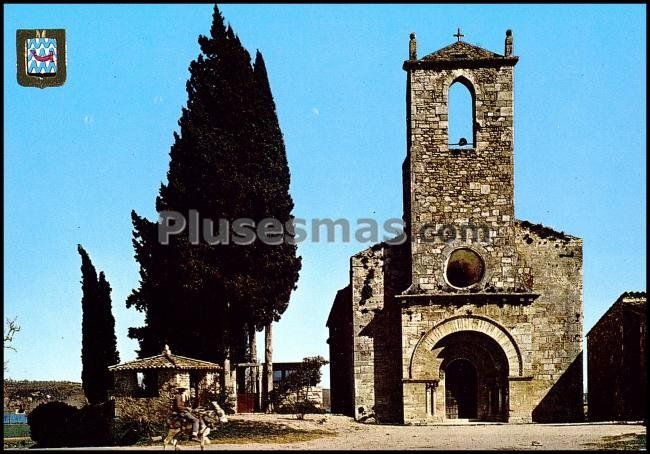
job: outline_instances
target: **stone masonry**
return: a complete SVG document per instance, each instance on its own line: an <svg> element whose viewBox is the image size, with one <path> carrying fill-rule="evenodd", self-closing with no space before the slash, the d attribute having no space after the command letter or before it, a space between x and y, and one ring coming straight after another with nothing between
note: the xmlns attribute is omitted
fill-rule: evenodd
<svg viewBox="0 0 650 454"><path fill-rule="evenodd" d="M221 367L216 364L175 355L167 349L163 354L112 366L108 368L113 374L113 388L110 392L110 398L114 405L114 417L138 419L144 417L150 420L161 422L172 413L175 392L178 387L183 387L187 396L193 398L194 403L205 407L211 399L215 399L219 392L219 374ZM143 389L138 382L138 373L146 377L149 389Z"/></svg>
<svg viewBox="0 0 650 454"><path fill-rule="evenodd" d="M587 335L588 370L588 416L590 421L631 421L646 420L647 416L646 402L647 390L647 356L646 351L647 337L647 298L645 292L624 292L597 322Z"/></svg>
<svg viewBox="0 0 650 454"><path fill-rule="evenodd" d="M540 225L514 219L514 158L513 71L519 57L512 56L513 36L507 31L503 56L460 41L418 60L414 33L409 44L409 59L403 64L407 75L407 153L403 168L405 241L392 241L376 245L351 257L350 285L338 293L329 318L332 389L332 404L361 421L371 417L382 422L424 424L459 419L523 422L577 421L582 417L582 240ZM448 88L455 83L463 84L472 96L472 136L463 143L448 137Z"/></svg>

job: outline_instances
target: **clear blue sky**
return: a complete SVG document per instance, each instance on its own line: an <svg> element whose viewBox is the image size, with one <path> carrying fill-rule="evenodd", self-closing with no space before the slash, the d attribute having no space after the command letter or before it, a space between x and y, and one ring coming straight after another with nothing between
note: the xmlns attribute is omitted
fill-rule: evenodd
<svg viewBox="0 0 650 454"><path fill-rule="evenodd" d="M408 55L409 32L416 32L420 56L452 43L458 25L469 42L502 54L506 28L513 29L515 52L521 59L515 69L515 199L517 217L584 238L585 333L623 290L645 290L646 258L646 26L644 5L385 5L223 5L222 11L252 55L258 47L264 54L291 167L295 215L302 218L398 218L402 215L401 165L405 155L405 73L400 67ZM212 5L4 5L4 316L17 317L22 328L14 343L18 353L8 352L10 378L80 380L80 260L75 247L80 242L111 282L119 348L122 360L134 359L137 342L127 339L127 328L140 325L142 316L123 302L139 280L131 242L130 209L155 220L154 200L168 167L168 152L186 94L189 62L198 56L197 35L209 33ZM349 257L368 244L302 243L303 270L287 312L274 331L275 361L291 361L318 354L328 357L326 320L335 291L348 283ZM68 77L64 87L41 89L20 87L16 81L15 30L19 28L66 28L68 44Z"/></svg>

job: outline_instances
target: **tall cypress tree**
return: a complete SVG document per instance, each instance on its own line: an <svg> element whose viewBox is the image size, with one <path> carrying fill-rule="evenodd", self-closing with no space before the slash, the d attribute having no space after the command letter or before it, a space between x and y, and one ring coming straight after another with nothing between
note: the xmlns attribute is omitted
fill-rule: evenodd
<svg viewBox="0 0 650 454"><path fill-rule="evenodd" d="M162 184L156 202L157 211L177 211L188 217L190 210L197 210L200 218L212 220L250 218L257 222L266 217L276 217L282 221L289 220L293 206L288 190L289 176L284 147L278 148L277 143L283 140L275 117L276 136L270 135L275 111L265 71L262 78L263 62L253 70L250 57L231 27L226 27L222 15L215 5L210 37L199 36L201 54L189 65L190 77L186 86L188 101L179 121L180 132L174 134L166 185ZM203 224L198 229L199 244L191 244L188 230L171 237L168 245L158 244L157 224L142 218L133 211L134 244L141 277L140 286L128 297L127 304L145 313L145 326L129 330L129 336L139 340L141 357L158 354L166 342L178 354L219 362L230 353L235 361L247 360L249 332L265 325L267 320L278 319L288 303L288 296L295 286L299 264L293 244L281 249L256 242L247 246L232 244L209 245L203 241ZM287 289L279 290L277 284L290 282ZM293 255L294 266L282 255ZM285 278L283 265L287 267L289 277Z"/></svg>
<svg viewBox="0 0 650 454"><path fill-rule="evenodd" d="M264 216L276 219L284 225L294 220L292 213L294 206L290 193L290 174L283 137L279 124L274 100L271 91L265 63L262 54L257 50L254 68L254 74L256 89L255 95L258 102L258 110L261 156L259 157L263 173L266 177L264 184ZM261 259L256 278L261 285L258 291L263 300L256 309L255 322L258 330L274 321L278 321L288 306L290 296L295 287L301 267L301 261L297 254L297 246L288 240L278 245L256 244L260 249L257 257Z"/></svg>
<svg viewBox="0 0 650 454"><path fill-rule="evenodd" d="M261 255L266 257L261 262L263 266L258 267L258 283L262 284L258 292L265 298L257 307L255 330L265 327L264 366L262 381L262 398L263 410L268 408L269 394L273 387L272 349L272 322L277 321L287 308L291 292L295 287L301 266L300 259L296 254L296 245L286 242L277 246L260 245L263 250ZM293 201L289 193L290 175L284 143L269 82L265 63L262 54L257 51L254 67L254 71L261 124L260 138L264 148L263 159L268 180L266 184L265 210L267 214L285 224L292 220Z"/></svg>
<svg viewBox="0 0 650 454"><path fill-rule="evenodd" d="M103 271L99 272L98 287L98 323L97 334L100 339L99 347L104 368L120 363L119 353L117 349L117 340L115 332L115 320L112 312L111 289L110 285ZM112 376L108 373L103 376L106 378L105 385L105 389L109 389L111 385Z"/></svg>
<svg viewBox="0 0 650 454"><path fill-rule="evenodd" d="M78 251L81 257L82 288L82 386L86 397L91 404L101 403L107 399L107 392L110 387L112 378L107 367L119 363L119 356L117 349L115 331L115 323L111 308L110 286L103 272L100 272L99 277L87 253L82 246L78 244Z"/></svg>

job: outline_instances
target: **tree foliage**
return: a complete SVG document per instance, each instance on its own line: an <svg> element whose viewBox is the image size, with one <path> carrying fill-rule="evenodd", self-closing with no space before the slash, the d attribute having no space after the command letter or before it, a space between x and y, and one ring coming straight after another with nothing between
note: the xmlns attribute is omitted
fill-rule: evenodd
<svg viewBox="0 0 650 454"><path fill-rule="evenodd" d="M108 369L109 366L119 363L119 357L115 332L115 321L112 313L111 300L111 288L102 271L98 276L89 256L82 246L78 244L78 251L81 257L82 287L82 384L85 396L91 404L104 402L107 398L107 392L111 385L112 377Z"/></svg>
<svg viewBox="0 0 650 454"><path fill-rule="evenodd" d="M319 355L315 357L306 357L298 367L286 377L281 380L271 393L271 401L274 407L278 412L285 413L295 413L300 419L304 418L305 413L318 412L319 410L309 398L312 388L320 383L322 375L321 371L321 367L329 363L329 362Z"/></svg>
<svg viewBox="0 0 650 454"><path fill-rule="evenodd" d="M210 36L199 36L200 53L189 67L190 77L186 85L188 100L179 120L179 132L174 134L166 183L161 185L156 202L157 212L177 211L189 219L191 210L195 210L202 221L206 219L215 222L211 230L200 221L198 230L171 236L168 245L158 242L158 224L132 213L135 258L140 265L140 284L127 299L127 307L134 307L145 314L144 326L130 329L129 336L138 340L140 357L155 355L168 343L175 353L220 363L231 352L234 360L247 360L249 334L280 318L286 308L298 277L300 263L294 244L268 245L256 240L252 245L223 244L211 245L204 241L204 232L219 234L221 218L230 221L247 217L257 223L265 218L274 218L283 223L292 220L293 202L289 194L290 176L282 137L263 59L258 51L255 65L230 26L225 26L223 17L215 5Z"/></svg>

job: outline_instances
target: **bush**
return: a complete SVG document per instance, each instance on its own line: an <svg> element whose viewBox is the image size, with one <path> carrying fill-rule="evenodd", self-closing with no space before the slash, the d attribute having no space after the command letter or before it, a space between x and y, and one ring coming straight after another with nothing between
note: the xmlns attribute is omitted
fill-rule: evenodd
<svg viewBox="0 0 650 454"><path fill-rule="evenodd" d="M112 443L111 424L113 412L113 402L91 405L87 405L79 410L78 440L79 446L110 446Z"/></svg>
<svg viewBox="0 0 650 454"><path fill-rule="evenodd" d="M321 409L308 399L311 388L319 383L321 378L320 368L329 363L323 357L305 357L302 363L290 374L281 380L275 388L270 392L269 401L277 413L295 413L298 419L304 419L305 413L324 413L324 410Z"/></svg>
<svg viewBox="0 0 650 454"><path fill-rule="evenodd" d="M107 446L111 444L110 421L112 410L111 404L88 405L80 409L61 402L50 402L38 406L27 416L32 440L36 442L38 448L93 446Z"/></svg>
<svg viewBox="0 0 650 454"><path fill-rule="evenodd" d="M78 409L62 402L50 402L37 406L28 416L28 422L32 440L36 442L38 448L63 447L68 447L79 446L78 441L79 423L80 417Z"/></svg>
<svg viewBox="0 0 650 454"><path fill-rule="evenodd" d="M300 401L292 402L288 402L278 407L277 413L284 414L295 414L298 419L304 419L306 414L324 414L325 410L317 406L312 402L308 400L302 400Z"/></svg>
<svg viewBox="0 0 650 454"><path fill-rule="evenodd" d="M218 393L210 392L208 395L208 401L211 401L215 400L218 404L224 411L227 415L231 415L236 413L236 396L234 395L232 387L226 388L222 387Z"/></svg>
<svg viewBox="0 0 650 454"><path fill-rule="evenodd" d="M127 446L150 441L151 437L155 436L166 435L166 429L164 424L159 422L155 422L143 416L138 418L128 417L124 417L116 419L113 425L113 445L120 446Z"/></svg>

